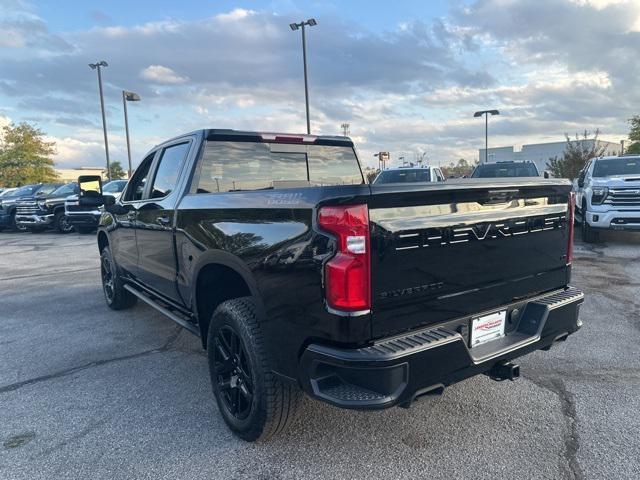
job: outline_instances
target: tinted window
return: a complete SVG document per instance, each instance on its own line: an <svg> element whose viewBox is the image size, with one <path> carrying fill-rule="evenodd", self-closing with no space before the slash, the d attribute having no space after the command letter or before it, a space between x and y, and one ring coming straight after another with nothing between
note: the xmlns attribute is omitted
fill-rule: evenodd
<svg viewBox="0 0 640 480"><path fill-rule="evenodd" d="M42 185L42 187L37 190L36 195L46 195L50 194L56 190L56 189L62 185L58 184L44 184L46 185Z"/></svg>
<svg viewBox="0 0 640 480"><path fill-rule="evenodd" d="M40 185L28 185L30 186L26 186L19 188L11 193L10 196L20 196L31 195L36 191L39 186Z"/></svg>
<svg viewBox="0 0 640 480"><path fill-rule="evenodd" d="M164 149L158 165L151 191L151 198L161 198L167 196L174 190L180 173L190 147L189 142L171 146Z"/></svg>
<svg viewBox="0 0 640 480"><path fill-rule="evenodd" d="M363 180L355 154L352 147L242 142L227 142L209 141L206 145L202 161L197 192L202 193L281 188L291 188L324 185L361 184Z"/></svg>
<svg viewBox="0 0 640 480"><path fill-rule="evenodd" d="M619 158L603 160L601 159L596 161L593 172L593 177L602 177L620 175L640 175L640 158L631 158L619 157Z"/></svg>
<svg viewBox="0 0 640 480"><path fill-rule="evenodd" d="M385 170L380 173L373 183L376 184L399 183L422 183L431 181L430 168L421 168L419 169L409 169L389 170Z"/></svg>
<svg viewBox="0 0 640 480"><path fill-rule="evenodd" d="M71 195L77 192L77 184L73 183L69 183L71 184L64 185L55 190L52 194L53 195L59 196L68 195L66 196Z"/></svg>
<svg viewBox="0 0 640 480"><path fill-rule="evenodd" d="M539 176L536 168L533 163L490 163L477 166L472 175L472 178L490 178L513 177L535 177Z"/></svg>
<svg viewBox="0 0 640 480"><path fill-rule="evenodd" d="M136 170L128 187L125 200L128 201L132 201L141 200L143 195L150 167L155 155L155 151L144 159Z"/></svg>
<svg viewBox="0 0 640 480"><path fill-rule="evenodd" d="M117 193L121 192L124 188L127 182L126 180L115 180L117 181L112 181L108 183L103 186L103 192L106 193Z"/></svg>

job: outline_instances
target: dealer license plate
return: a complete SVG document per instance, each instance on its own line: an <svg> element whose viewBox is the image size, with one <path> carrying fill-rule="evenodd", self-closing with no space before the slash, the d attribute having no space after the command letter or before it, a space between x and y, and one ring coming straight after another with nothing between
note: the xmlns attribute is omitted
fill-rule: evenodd
<svg viewBox="0 0 640 480"><path fill-rule="evenodd" d="M505 336L506 311L501 311L480 317L472 319L471 338L471 348Z"/></svg>

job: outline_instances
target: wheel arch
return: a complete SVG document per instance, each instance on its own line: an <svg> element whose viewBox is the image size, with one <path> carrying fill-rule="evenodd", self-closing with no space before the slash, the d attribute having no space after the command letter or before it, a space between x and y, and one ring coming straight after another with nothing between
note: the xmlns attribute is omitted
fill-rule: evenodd
<svg viewBox="0 0 640 480"><path fill-rule="evenodd" d="M99 251L101 253L103 249L109 245L109 242L107 234L103 230L99 230L97 236Z"/></svg>
<svg viewBox="0 0 640 480"><path fill-rule="evenodd" d="M203 349L207 347L207 341L208 329L211 317L218 305L227 300L248 296L252 296L256 301L258 308L262 309L263 305L261 296L253 274L242 260L228 252L216 251L205 252L199 259L192 275L191 287L192 297L192 310L197 316Z"/></svg>

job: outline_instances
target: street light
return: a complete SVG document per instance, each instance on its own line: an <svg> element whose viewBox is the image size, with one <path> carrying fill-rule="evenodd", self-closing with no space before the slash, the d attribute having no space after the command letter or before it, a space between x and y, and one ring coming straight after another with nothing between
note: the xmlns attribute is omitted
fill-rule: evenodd
<svg viewBox="0 0 640 480"><path fill-rule="evenodd" d="M124 114L126 137L128 160L128 178L131 178L132 172L132 168L130 146L130 142L128 122L127 101L140 101L140 96L134 92L130 92L123 90L122 93L122 97L124 110Z"/></svg>
<svg viewBox="0 0 640 480"><path fill-rule="evenodd" d="M485 116L485 163L488 163L488 119L489 115L498 115L500 114L498 110L494 109L495 110L490 110L478 111L474 113L474 117L479 117L483 115Z"/></svg>
<svg viewBox="0 0 640 480"><path fill-rule="evenodd" d="M94 70L97 69L99 90L103 129L105 148L107 167L107 177L109 181L111 180L110 163L108 144L107 130L105 112L102 81L101 71L101 67L107 67L108 63L105 60L89 64L90 68Z"/></svg>
<svg viewBox="0 0 640 480"><path fill-rule="evenodd" d="M307 69L306 50L306 45L305 26L316 26L317 24L315 19L312 18L305 21L298 23L292 23L289 25L292 31L295 31L301 28L302 32L303 63L304 69L305 100L306 112L307 134L310 134L309 100L308 87Z"/></svg>

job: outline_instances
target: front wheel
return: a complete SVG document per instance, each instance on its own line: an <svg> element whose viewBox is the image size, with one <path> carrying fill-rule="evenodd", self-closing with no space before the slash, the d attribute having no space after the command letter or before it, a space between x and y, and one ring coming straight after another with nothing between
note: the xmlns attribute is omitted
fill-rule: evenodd
<svg viewBox="0 0 640 480"><path fill-rule="evenodd" d="M588 243L596 243L599 239L599 232L593 229L588 223L584 217L583 217L581 225L581 235L583 242Z"/></svg>
<svg viewBox="0 0 640 480"><path fill-rule="evenodd" d="M59 233L69 233L73 231L73 226L69 223L68 218L63 212L57 212L54 217L54 226Z"/></svg>
<svg viewBox="0 0 640 480"><path fill-rule="evenodd" d="M106 302L109 307L114 310L120 310L128 308L132 306L136 303L137 297L124 288L124 284L118 274L116 265L111 254L109 247L105 247L101 253L101 275L103 290Z"/></svg>
<svg viewBox="0 0 640 480"><path fill-rule="evenodd" d="M223 302L215 311L211 320L208 336L208 359L213 391L221 414L228 427L240 438L247 441L265 440L284 430L295 416L302 394L297 386L283 381L272 372L259 320L259 316L254 299L250 297L244 297Z"/></svg>

